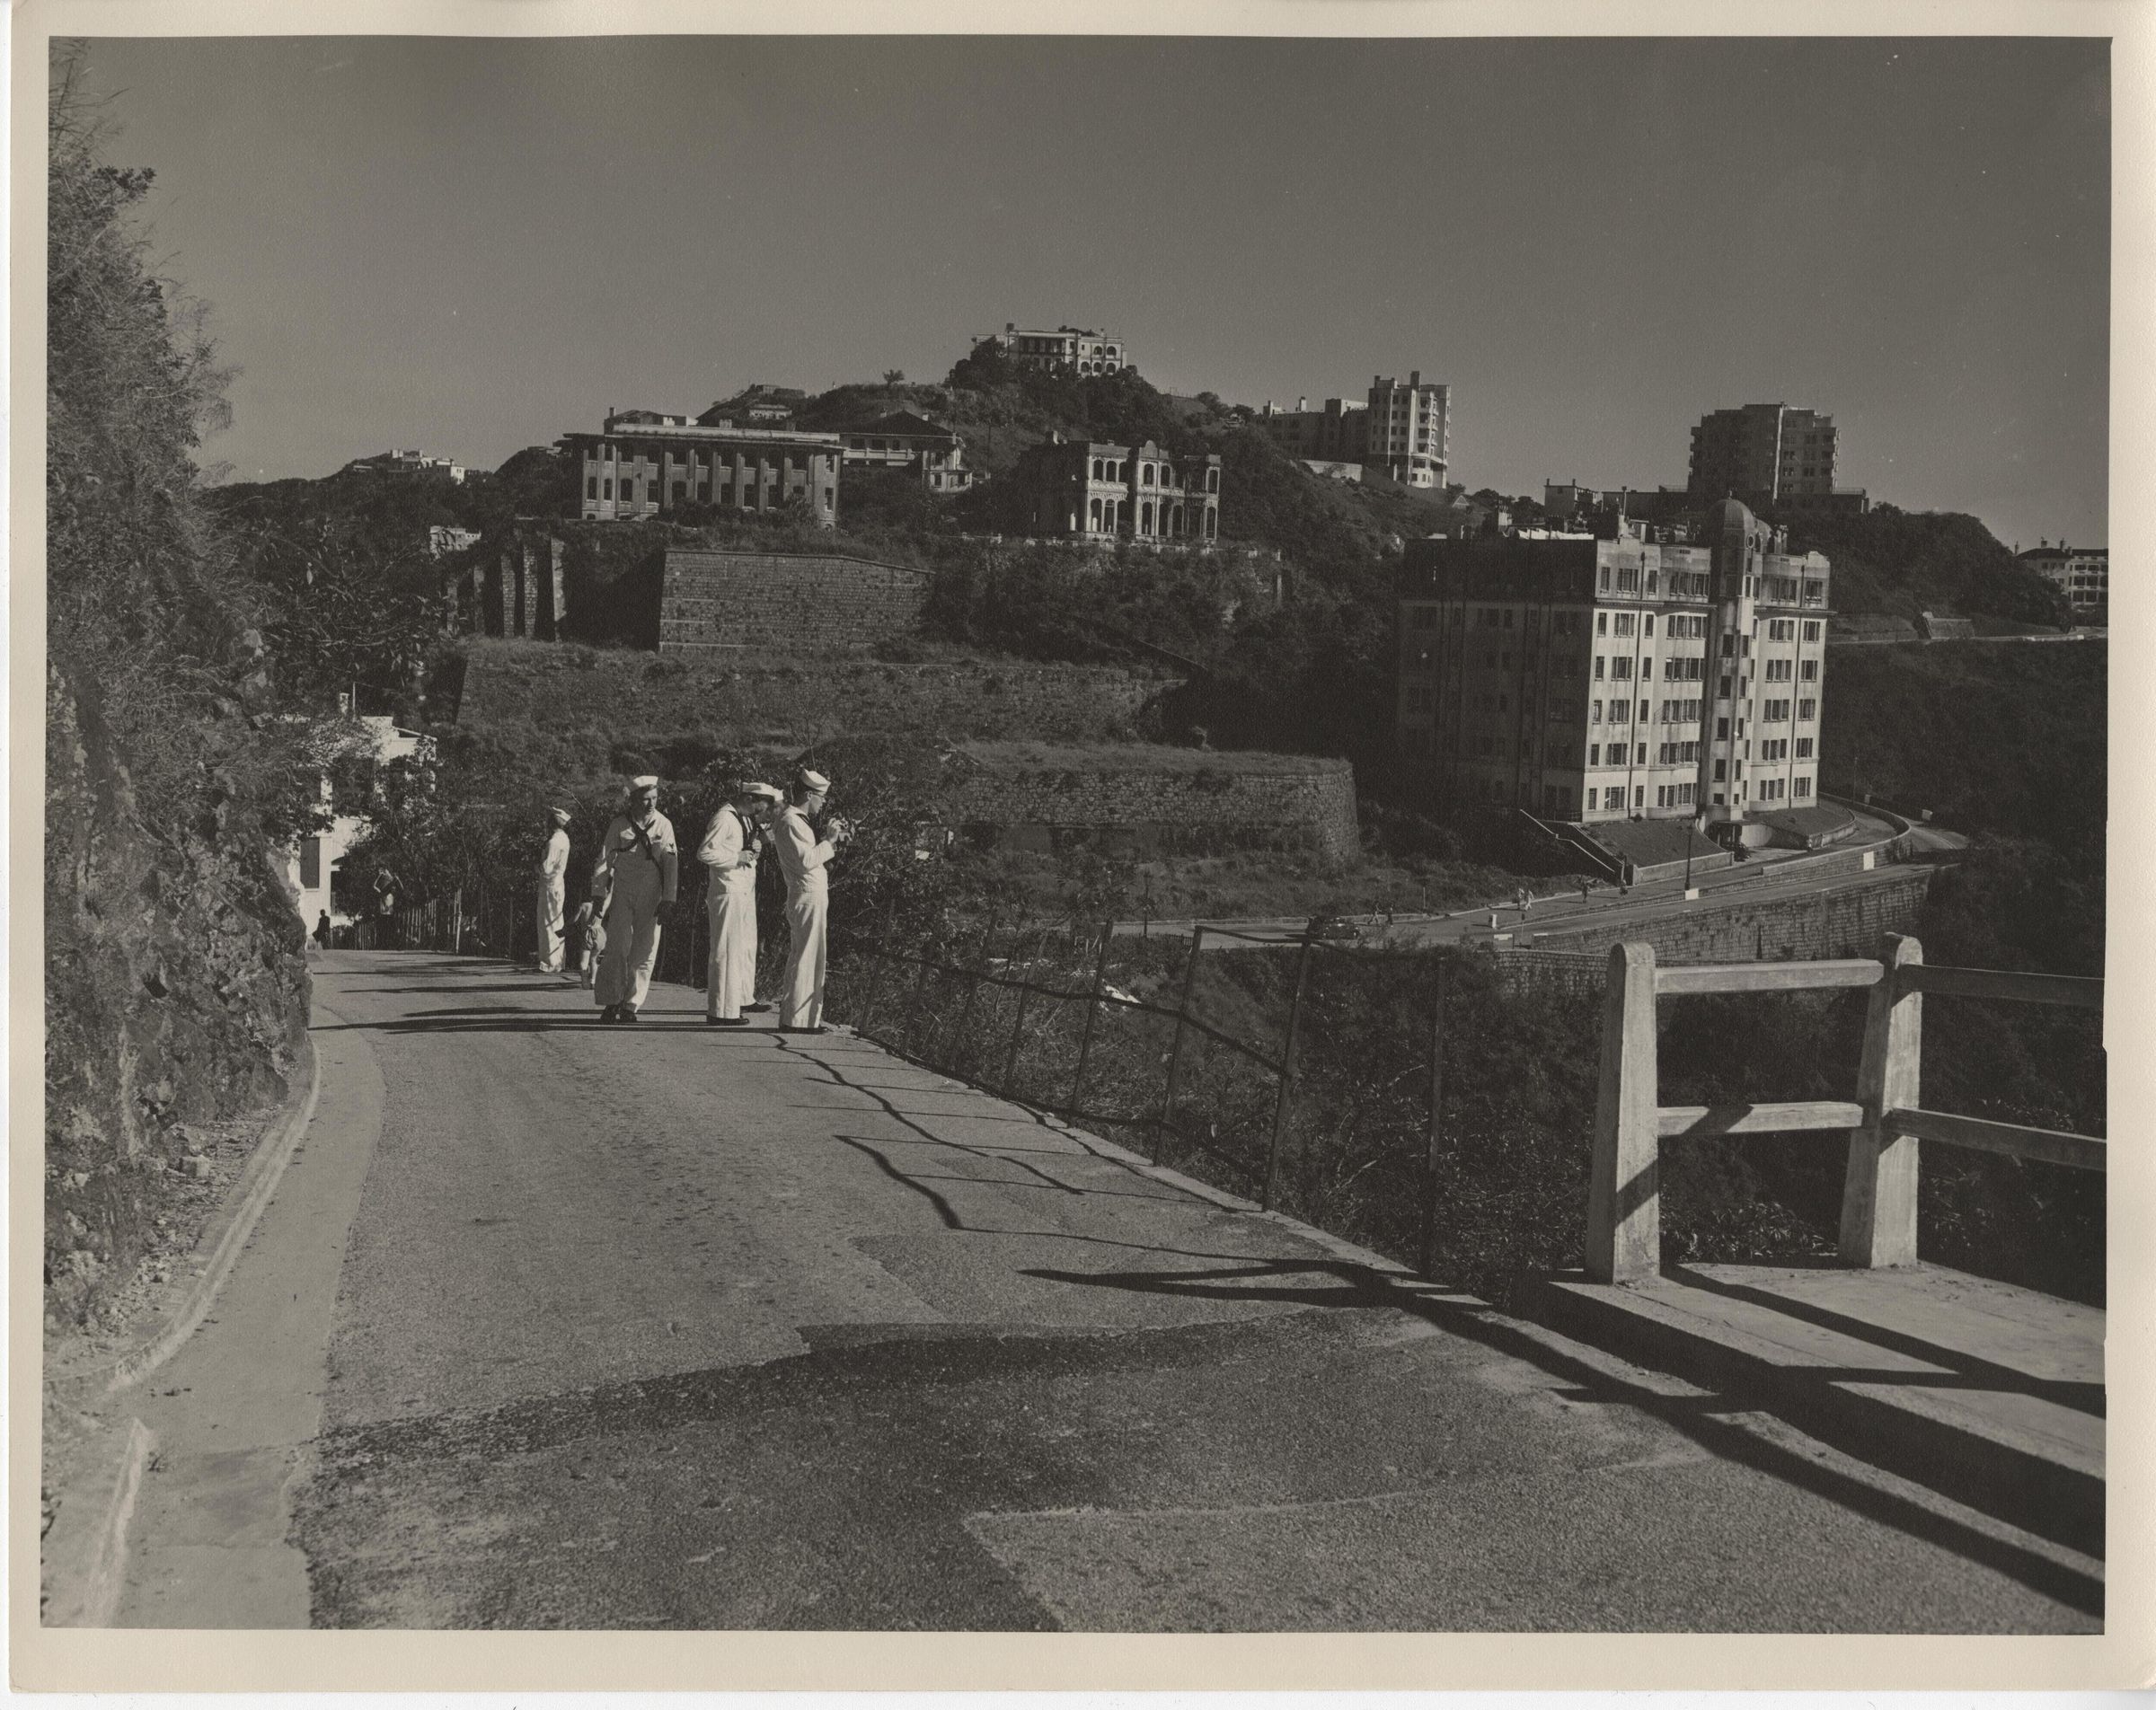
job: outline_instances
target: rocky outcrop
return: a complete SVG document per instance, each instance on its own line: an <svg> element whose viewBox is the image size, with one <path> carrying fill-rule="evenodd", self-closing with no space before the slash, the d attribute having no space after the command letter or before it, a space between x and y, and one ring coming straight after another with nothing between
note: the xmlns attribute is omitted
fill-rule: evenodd
<svg viewBox="0 0 2156 1710"><path fill-rule="evenodd" d="M233 825L213 775L204 813L193 825L151 828L137 811L125 763L89 701L57 675L49 682L45 871L46 1120L45 1275L49 1323L93 1319L108 1289L131 1272L163 1199L185 1166L186 1124L235 1115L282 1097L304 1042L309 993L303 931L294 903L257 834Z"/></svg>

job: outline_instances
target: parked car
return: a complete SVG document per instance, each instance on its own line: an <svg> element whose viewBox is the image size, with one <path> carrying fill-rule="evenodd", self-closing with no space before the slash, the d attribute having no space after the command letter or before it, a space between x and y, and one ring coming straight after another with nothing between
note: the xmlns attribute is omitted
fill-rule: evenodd
<svg viewBox="0 0 2156 1710"><path fill-rule="evenodd" d="M1339 916L1321 917L1312 923L1312 936L1321 941L1352 941L1359 939L1363 935L1363 929L1355 922Z"/></svg>

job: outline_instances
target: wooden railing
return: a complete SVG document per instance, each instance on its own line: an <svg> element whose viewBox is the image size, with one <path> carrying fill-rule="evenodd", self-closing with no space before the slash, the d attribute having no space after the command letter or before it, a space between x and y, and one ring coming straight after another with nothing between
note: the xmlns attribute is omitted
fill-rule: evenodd
<svg viewBox="0 0 2156 1710"><path fill-rule="evenodd" d="M1906 1266L1917 1262L1918 1147L1924 1140L2097 1171L2107 1168L2103 1140L1925 1109L1921 1099L1922 1017L1924 994L2103 1009L2103 980L1925 965L1916 939L1888 934L1879 959L1716 965L1659 968L1648 943L1621 943L1610 952L1585 1257L1589 1276L1604 1282L1632 1282L1659 1274L1658 1147L1661 1138L1831 1130L1851 1133L1838 1247L1842 1263L1856 1267ZM1658 996L1860 988L1870 993L1856 1102L1820 1101L1710 1107L1658 1105L1656 1018Z"/></svg>

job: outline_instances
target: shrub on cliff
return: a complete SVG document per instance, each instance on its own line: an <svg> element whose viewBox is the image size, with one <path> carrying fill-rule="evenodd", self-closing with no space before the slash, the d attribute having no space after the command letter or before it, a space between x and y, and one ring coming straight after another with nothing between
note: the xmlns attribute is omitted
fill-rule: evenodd
<svg viewBox="0 0 2156 1710"><path fill-rule="evenodd" d="M313 823L321 748L312 726L275 717L271 665L245 585L200 509L195 458L203 435L223 422L225 376L199 307L151 271L138 209L151 174L106 164L104 117L84 93L83 52L63 46L53 61L49 117L48 637L45 904L47 1308L56 1319L85 1317L131 1265L163 1192L181 1119L230 1115L276 1094L295 1061L305 1019L306 983L297 910L269 858Z"/></svg>

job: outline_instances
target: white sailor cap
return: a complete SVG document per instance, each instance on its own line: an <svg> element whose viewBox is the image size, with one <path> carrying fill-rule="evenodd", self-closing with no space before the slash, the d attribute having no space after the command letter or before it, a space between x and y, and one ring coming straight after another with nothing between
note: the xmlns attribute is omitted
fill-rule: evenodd
<svg viewBox="0 0 2156 1710"><path fill-rule="evenodd" d="M817 771L804 767L796 771L795 780L798 786L810 791L826 791L831 788L828 778Z"/></svg>
<svg viewBox="0 0 2156 1710"><path fill-rule="evenodd" d="M740 788L740 793L755 798L774 801L783 800L782 792L770 784L758 781L745 781Z"/></svg>
<svg viewBox="0 0 2156 1710"><path fill-rule="evenodd" d="M633 790L659 788L660 780L656 774L642 774L631 779L629 788Z"/></svg>

